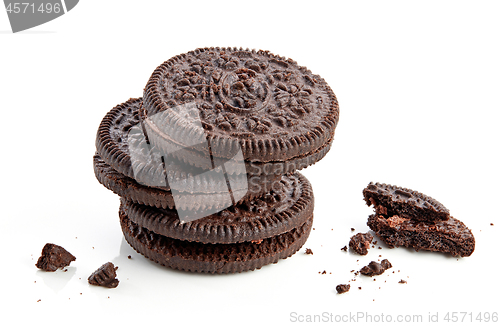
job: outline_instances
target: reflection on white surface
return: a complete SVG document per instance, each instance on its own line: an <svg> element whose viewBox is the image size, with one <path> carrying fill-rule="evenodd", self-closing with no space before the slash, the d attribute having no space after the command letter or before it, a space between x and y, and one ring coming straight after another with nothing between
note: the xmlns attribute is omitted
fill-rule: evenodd
<svg viewBox="0 0 500 326"><path fill-rule="evenodd" d="M44 285L51 289L56 293L59 293L68 283L72 279L76 272L76 267L70 265L62 269L59 269L53 272L48 272L41 270L36 270L36 276L40 277L43 281Z"/></svg>

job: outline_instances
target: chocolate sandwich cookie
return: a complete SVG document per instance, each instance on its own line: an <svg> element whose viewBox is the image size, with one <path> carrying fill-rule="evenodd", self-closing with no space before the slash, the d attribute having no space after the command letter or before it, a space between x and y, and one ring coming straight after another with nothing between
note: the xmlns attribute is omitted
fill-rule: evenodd
<svg viewBox="0 0 500 326"><path fill-rule="evenodd" d="M96 149L103 161L109 165L116 171L144 185L161 189L170 190L169 182L179 184L183 191L188 192L202 191L210 192L228 191L225 178L210 179L215 175L208 173L204 170L184 164L174 159L164 159L161 154L148 140L148 135L144 132L139 120L138 114L142 102L139 98L129 100L113 108L103 119L99 127L96 139ZM248 180L242 175L232 179L234 188L239 189L247 185Z"/></svg>
<svg viewBox="0 0 500 326"><path fill-rule="evenodd" d="M312 73L292 60L272 54L267 51L246 50L234 48L203 48L176 56L165 62L154 71L145 88L143 105L141 111L144 127L152 143L164 153L168 153L190 164L206 169L212 168L213 160L229 160L240 153L246 164L247 172L253 174L273 173L281 174L303 168L318 161L329 151L338 119L339 112L337 99L327 83L319 76ZM226 173L239 173L229 166Z"/></svg>
<svg viewBox="0 0 500 326"><path fill-rule="evenodd" d="M381 215L373 214L368 218L368 225L376 234L381 239L390 247L397 247L402 246L421 250L435 251L449 253L454 256L468 257L472 254L475 248L475 240L471 231L460 221L453 217L445 221L439 220L433 223L404 218L394 215L387 218Z"/></svg>
<svg viewBox="0 0 500 326"><path fill-rule="evenodd" d="M94 173L98 181L107 188L119 196L137 203L164 208L174 208L175 206L174 200L171 192L157 188L149 187L139 184L135 180L120 173L115 170L102 159L99 154L95 154L93 160Z"/></svg>
<svg viewBox="0 0 500 326"><path fill-rule="evenodd" d="M215 273L220 274L241 272L260 268L265 265L278 262L279 259L284 259L292 255L301 248L307 239L312 227L312 217L300 226L288 232L256 242L243 242L231 244L205 244L197 242L179 240L159 235L129 220L125 211L121 208L119 213L122 230L126 241L138 252L150 259L162 265L175 269L193 272Z"/></svg>
<svg viewBox="0 0 500 326"><path fill-rule="evenodd" d="M121 196L136 202L163 208L172 208L174 204L172 196L172 188L175 192L177 204L181 209L191 210L210 209L220 207L224 208L234 203L253 198L267 192L278 178L278 175L253 176L249 177L245 174L226 175L220 167L208 171L185 164L173 158L164 159L154 146L149 143L148 138L139 122L139 109L142 103L140 98L130 100L113 108L103 119L99 127L96 140L97 155L94 159L94 169L97 179L105 186Z"/></svg>
<svg viewBox="0 0 500 326"><path fill-rule="evenodd" d="M128 143L128 135L132 127L140 127L139 120L139 109L142 104L142 98L132 98L127 101L116 106L105 115L100 124L98 129L95 143L97 151L103 160L116 171L130 178L134 178L139 171L134 172L131 160ZM153 174L162 174L163 168L161 162L150 160L149 165L147 170L152 171L158 171Z"/></svg>
<svg viewBox="0 0 500 326"><path fill-rule="evenodd" d="M381 183L375 183L371 182L363 191L364 199L368 206L373 205L376 210L377 214L388 216L397 215L401 217L421 221L442 221L447 220L450 216L449 211L446 207L436 200L419 192L409 189Z"/></svg>
<svg viewBox="0 0 500 326"><path fill-rule="evenodd" d="M193 241L205 243L231 243L251 241L257 241L287 232L301 225L312 216L314 207L314 199L311 185L305 177L297 172L292 175L286 175L266 194L253 200L249 200L213 214L185 223L179 220L178 210L160 209L132 203L121 198L121 207L131 221L159 235L182 240Z"/></svg>
<svg viewBox="0 0 500 326"><path fill-rule="evenodd" d="M135 180L120 173L115 170L102 159L99 154L95 154L93 159L94 173L99 182L119 196L136 203L162 208L189 210L210 210L228 207L232 205L232 198L228 193L229 189L223 189L219 192L209 192L208 187L205 188L207 192L192 192L178 193L175 200L170 190L146 186L139 183ZM250 200L260 196L273 188L274 183L279 182L279 177L272 178L269 176L252 176L249 180L247 189L231 190L233 197L240 198L237 202L242 202L246 200Z"/></svg>

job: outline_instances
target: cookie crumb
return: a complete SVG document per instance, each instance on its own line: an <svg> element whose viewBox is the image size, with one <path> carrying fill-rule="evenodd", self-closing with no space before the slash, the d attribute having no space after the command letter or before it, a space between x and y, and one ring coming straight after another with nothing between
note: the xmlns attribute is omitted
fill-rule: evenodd
<svg viewBox="0 0 500 326"><path fill-rule="evenodd" d="M53 272L60 268L68 266L71 262L76 260L76 257L74 256L62 247L51 243L48 243L43 247L41 255L38 260L35 266L40 269L49 272Z"/></svg>
<svg viewBox="0 0 500 326"><path fill-rule="evenodd" d="M386 270L392 268L392 264L386 259L383 259L381 262L381 264L385 271Z"/></svg>
<svg viewBox="0 0 500 326"><path fill-rule="evenodd" d="M37 302L41 302L41 299L38 299Z"/></svg>
<svg viewBox="0 0 500 326"><path fill-rule="evenodd" d="M348 249L347 246L345 246L340 249L346 252L347 252Z"/></svg>
<svg viewBox="0 0 500 326"><path fill-rule="evenodd" d="M341 294L349 291L350 289L350 284L340 284L336 286L336 290L338 294Z"/></svg>
<svg viewBox="0 0 500 326"><path fill-rule="evenodd" d="M128 257L128 259L132 259L131 255L128 255L127 259Z"/></svg>
<svg viewBox="0 0 500 326"><path fill-rule="evenodd" d="M101 286L109 288L116 288L120 282L116 277L116 271L119 267L116 267L110 262L104 264L91 274L88 279L89 284L94 285Z"/></svg>
<svg viewBox="0 0 500 326"><path fill-rule="evenodd" d="M326 270L325 270L320 274L327 274Z"/></svg>
<svg viewBox="0 0 500 326"><path fill-rule="evenodd" d="M372 234L368 232L366 233L357 233L356 235L352 236L349 243L349 247L355 252L361 255L367 255L370 244L373 239L373 235L370 235Z"/></svg>
<svg viewBox="0 0 500 326"><path fill-rule="evenodd" d="M401 279L398 283L402 284L406 284L408 282L405 280Z"/></svg>
<svg viewBox="0 0 500 326"><path fill-rule="evenodd" d="M351 227L351 231L354 232L355 230L356 229Z"/></svg>
<svg viewBox="0 0 500 326"><path fill-rule="evenodd" d="M305 254L313 255L313 251L311 249L307 248L306 249Z"/></svg>
<svg viewBox="0 0 500 326"><path fill-rule="evenodd" d="M380 275L387 269L393 267L387 259L385 259L380 263L373 261L371 261L368 265L361 268L360 273L366 276L369 276Z"/></svg>

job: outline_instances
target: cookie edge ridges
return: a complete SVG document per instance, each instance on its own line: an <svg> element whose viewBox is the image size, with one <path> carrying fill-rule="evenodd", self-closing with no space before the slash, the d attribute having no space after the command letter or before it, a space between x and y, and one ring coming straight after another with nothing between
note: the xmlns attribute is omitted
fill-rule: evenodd
<svg viewBox="0 0 500 326"><path fill-rule="evenodd" d="M304 134L295 136L289 139L279 141L275 138L262 140L242 139L233 138L229 136L223 138L227 141L222 141L218 135L208 135L208 138L211 143L221 145L216 151L222 153L230 153L232 148L237 144L242 147L243 154L246 160L258 160L263 162L278 161L283 161L283 158L291 158L301 155L305 155L321 147L325 142L334 137L335 130L339 119L339 108L338 101L334 93L323 78L318 75L315 75L305 67L298 65L294 60L270 53L269 51L251 49L218 47L210 47L205 48L199 48L189 52L177 55L166 61L156 68L145 87L143 97L143 106L145 114L152 114L169 109L161 100L161 96L158 90L161 79L161 77L171 65L188 55L196 55L200 53L213 50L234 52L237 51L248 51L259 55L263 55L273 59L281 60L297 66L300 71L311 74L317 78L322 88L329 96L329 108L330 114L324 117L320 124ZM302 148L308 148L302 152L299 150ZM271 156L266 157L266 153L271 153ZM303 143L307 143L306 147Z"/></svg>

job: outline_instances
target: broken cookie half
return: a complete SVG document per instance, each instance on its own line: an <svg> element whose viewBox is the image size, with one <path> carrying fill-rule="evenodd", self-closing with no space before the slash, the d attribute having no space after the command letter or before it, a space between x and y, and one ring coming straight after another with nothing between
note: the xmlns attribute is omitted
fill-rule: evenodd
<svg viewBox="0 0 500 326"><path fill-rule="evenodd" d="M449 253L454 256L468 257L473 253L475 246L475 240L473 234L463 223L450 215L448 209L433 198L412 190L395 186L377 183L370 183L363 191L364 199L368 206L374 206L376 212L369 217L367 224L376 234L382 240L391 248L402 246L413 248L417 250L425 250Z"/></svg>

